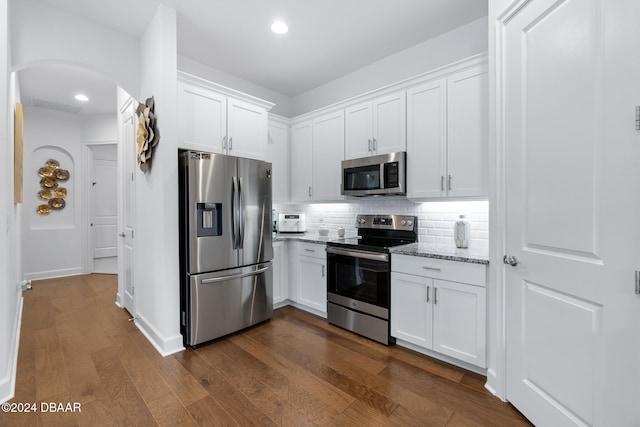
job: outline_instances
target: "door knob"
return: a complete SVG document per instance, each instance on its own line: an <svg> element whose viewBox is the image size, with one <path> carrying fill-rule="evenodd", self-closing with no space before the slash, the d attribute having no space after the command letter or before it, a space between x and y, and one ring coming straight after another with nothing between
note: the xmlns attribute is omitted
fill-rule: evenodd
<svg viewBox="0 0 640 427"><path fill-rule="evenodd" d="M512 266L516 266L518 263L517 257L513 256L504 255L503 260L504 263Z"/></svg>
<svg viewBox="0 0 640 427"><path fill-rule="evenodd" d="M125 233L123 232L122 232L118 235L123 238L125 237Z"/></svg>

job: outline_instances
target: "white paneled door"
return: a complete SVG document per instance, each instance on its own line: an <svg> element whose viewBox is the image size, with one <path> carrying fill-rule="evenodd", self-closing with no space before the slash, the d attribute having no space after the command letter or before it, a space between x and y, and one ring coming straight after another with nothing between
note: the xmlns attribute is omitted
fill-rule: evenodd
<svg viewBox="0 0 640 427"><path fill-rule="evenodd" d="M635 47L640 38L640 3L635 0L537 0L515 2L502 18L497 34L498 92L498 128L504 132L506 225L506 292L507 398L537 426L628 426L640 423L640 296L635 294L634 273L640 266L640 227L637 218L640 211L640 134L634 127L635 104L640 104L640 61Z"/></svg>
<svg viewBox="0 0 640 427"><path fill-rule="evenodd" d="M120 129L121 141L120 145L121 151L120 163L122 166L120 175L121 189L121 199L119 204L121 211L120 217L118 271L118 290L120 303L132 316L136 317L135 304L135 288L133 271L134 267L135 195L136 140L137 119L135 114L136 104L133 99L129 99L120 110L120 117L118 122Z"/></svg>
<svg viewBox="0 0 640 427"><path fill-rule="evenodd" d="M117 156L115 144L96 146L92 148L92 169L93 175L91 184L92 212L91 222L93 230L93 258L117 257Z"/></svg>

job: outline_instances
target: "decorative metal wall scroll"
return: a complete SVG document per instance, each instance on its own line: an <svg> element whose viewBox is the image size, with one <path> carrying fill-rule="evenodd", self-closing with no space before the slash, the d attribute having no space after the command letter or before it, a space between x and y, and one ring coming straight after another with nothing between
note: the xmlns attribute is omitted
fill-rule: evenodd
<svg viewBox="0 0 640 427"><path fill-rule="evenodd" d="M50 159L45 162L45 166L39 168L38 173L41 179L40 182L41 190L38 191L37 195L39 199L46 202L46 204L40 204L37 208L37 213L41 215L47 215L55 210L60 210L64 208L66 204L65 199L67 195L67 189L59 184L65 182L71 177L68 170L60 168L60 162L54 159Z"/></svg>
<svg viewBox="0 0 640 427"><path fill-rule="evenodd" d="M157 126L154 110L154 97L146 99L145 103L139 103L136 112L138 118L137 137L137 157L138 165L143 172L149 171L151 164L151 160L153 149L158 144L160 136Z"/></svg>

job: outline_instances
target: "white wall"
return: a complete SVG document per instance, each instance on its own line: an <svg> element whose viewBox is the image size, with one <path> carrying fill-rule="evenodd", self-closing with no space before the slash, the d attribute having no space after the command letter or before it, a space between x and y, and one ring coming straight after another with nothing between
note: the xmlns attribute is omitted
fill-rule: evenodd
<svg viewBox="0 0 640 427"><path fill-rule="evenodd" d="M115 114L81 115L34 107L25 107L24 132L24 202L22 212L22 245L23 278L32 280L87 273L86 247L88 228L86 199L88 192L83 143L117 141L117 124ZM44 202L37 197L37 192L41 189L37 172L48 158L55 158L61 162L61 167L70 171L71 175L69 181L59 184L68 190L65 208L43 216L36 213L36 207Z"/></svg>
<svg viewBox="0 0 640 427"><path fill-rule="evenodd" d="M20 0L11 2L11 27L12 63L14 70L41 63L59 63L76 64L103 74L135 96L139 93L139 54L137 40L69 13L40 1L28 0Z"/></svg>
<svg viewBox="0 0 640 427"><path fill-rule="evenodd" d="M179 314L178 213L177 111L176 11L161 4L140 41L142 84L143 98L155 96L155 111L160 133L160 140L153 154L150 172L143 173L138 168L136 178L136 200L134 253L135 263L134 279L135 289L136 323L162 354L168 354L182 349Z"/></svg>
<svg viewBox="0 0 640 427"><path fill-rule="evenodd" d="M252 83L235 76L226 73L220 70L212 68L193 59L182 56L178 56L178 68L179 70L239 91L276 104L270 112L288 118L292 117L292 111L291 107L292 101L290 97Z"/></svg>
<svg viewBox="0 0 640 427"><path fill-rule="evenodd" d="M38 279L81 274L83 270L83 239L84 235L82 216L84 202L82 180L82 143L81 120L80 115L34 107L24 107L24 177L22 231L24 279ZM40 200L37 194L41 189L38 171L49 158L59 160L61 168L68 170L70 174L69 180L58 184L68 190L65 208L43 216L36 212L37 206L46 202Z"/></svg>
<svg viewBox="0 0 640 427"><path fill-rule="evenodd" d="M471 56L487 51L487 17L472 22L435 38L429 40L383 59L326 84L294 97L292 101L292 115L297 116L350 98L409 78Z"/></svg>
<svg viewBox="0 0 640 427"><path fill-rule="evenodd" d="M0 221L2 233L0 240L0 402L7 400L13 396L13 383L15 378L16 336L18 325L18 307L21 301L20 294L16 289L16 262L18 258L13 249L16 234L15 215L15 209L13 201L13 134L12 127L14 98L10 91L10 59L8 5L8 0L0 0L0 179L0 213Z"/></svg>
<svg viewBox="0 0 640 427"><path fill-rule="evenodd" d="M81 126L82 140L84 143L99 142L118 142L118 136L117 117L115 113L113 114L104 114L82 115Z"/></svg>

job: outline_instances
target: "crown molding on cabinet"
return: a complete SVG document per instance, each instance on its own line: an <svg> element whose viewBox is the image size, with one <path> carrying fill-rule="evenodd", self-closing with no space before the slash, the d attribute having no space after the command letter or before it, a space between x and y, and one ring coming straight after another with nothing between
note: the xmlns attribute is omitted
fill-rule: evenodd
<svg viewBox="0 0 640 427"><path fill-rule="evenodd" d="M444 77L488 62L488 54L485 52L460 60L394 83L344 100L298 116L288 119L290 124L294 124L311 119L323 114L340 109L345 109L356 104L372 100L376 98L402 90L408 89L413 86Z"/></svg>
<svg viewBox="0 0 640 427"><path fill-rule="evenodd" d="M210 81L182 71L177 71L178 80L183 81L209 89L213 90L221 94L245 101L261 107L265 108L267 112L271 110L275 104L271 102L253 96L236 90Z"/></svg>

